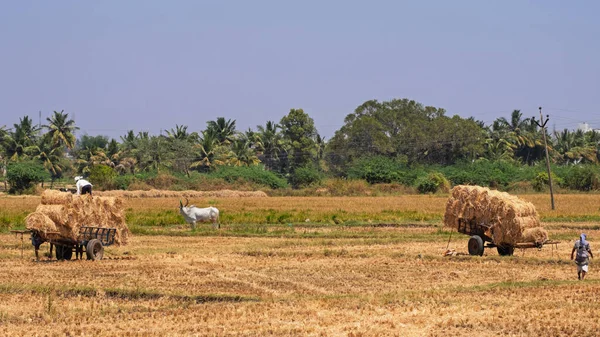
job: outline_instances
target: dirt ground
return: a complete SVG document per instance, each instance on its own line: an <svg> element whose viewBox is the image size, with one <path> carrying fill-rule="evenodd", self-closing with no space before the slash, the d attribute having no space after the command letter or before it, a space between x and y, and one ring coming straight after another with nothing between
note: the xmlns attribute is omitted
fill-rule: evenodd
<svg viewBox="0 0 600 337"><path fill-rule="evenodd" d="M127 247L108 247L103 261L33 261L33 251L26 237L23 259L20 240L13 235L0 235L0 335L13 336L124 336L500 336L576 336L596 336L599 330L599 269L593 260L586 281L577 281L576 266L569 260L572 241L562 240L555 251L550 245L541 249L516 250L514 257L500 257L494 249L486 250L484 257L467 256L467 236L454 233L448 245L448 236L435 235L437 229L412 227L374 227L366 229L349 227L349 231L375 231L378 239L352 238L307 238L134 236ZM568 236L582 225L550 226L550 236ZM405 233L407 240L385 240L386 232ZM587 230L592 247L597 249L598 230ZM456 256L443 257L448 246L457 252ZM426 240L408 240L415 237Z"/></svg>

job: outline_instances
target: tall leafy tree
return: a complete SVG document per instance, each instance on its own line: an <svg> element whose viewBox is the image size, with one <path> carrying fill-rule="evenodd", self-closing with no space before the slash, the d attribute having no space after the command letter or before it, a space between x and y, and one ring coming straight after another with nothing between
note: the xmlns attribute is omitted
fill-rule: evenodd
<svg viewBox="0 0 600 337"><path fill-rule="evenodd" d="M404 99L394 99L390 101L379 102L375 100L368 101L357 107L354 112L346 116L344 125L327 144L325 158L335 174L344 175L350 165L358 159L373 156L381 156L406 160L410 164L437 164L448 165L460 160L477 158L482 154L485 137L484 131L474 119L464 119L457 116L447 117L444 109L426 106L412 100Z"/></svg>
<svg viewBox="0 0 600 337"><path fill-rule="evenodd" d="M0 174L2 175L2 179L4 183L4 187L6 191L7 188L6 183L6 176L7 172L6 170L8 161L6 149L6 143L8 135L8 130L7 132L6 126L2 126L1 128L0 126Z"/></svg>
<svg viewBox="0 0 600 337"><path fill-rule="evenodd" d="M281 133L279 132L280 126L276 123L268 120L264 126L261 125L257 126L258 131L257 134L257 143L258 157L265 165L268 170L276 170L278 167L278 162L281 155L285 155L285 150Z"/></svg>
<svg viewBox="0 0 600 337"><path fill-rule="evenodd" d="M214 168L216 166L225 164L224 158L227 154L223 146L219 145L217 134L210 128L201 133L199 145L197 145L198 151L198 155L190 167L199 169L202 171L207 171Z"/></svg>
<svg viewBox="0 0 600 337"><path fill-rule="evenodd" d="M505 139L511 139L515 146L514 156L523 162L531 165L535 162L543 159L545 154L542 130L539 130L534 118L524 118L520 110L513 110L511 114L510 121L503 117L498 118L494 121L492 129L506 135Z"/></svg>
<svg viewBox="0 0 600 337"><path fill-rule="evenodd" d="M229 157L227 161L229 165L236 166L251 166L256 165L261 162L256 155L255 151L252 148L252 143L250 139L246 136L242 136L235 139L231 145L231 149Z"/></svg>
<svg viewBox="0 0 600 337"><path fill-rule="evenodd" d="M214 134L219 144L228 144L232 142L236 133L236 121L231 119L227 120L223 117L218 117L216 121L211 121L207 122L207 130Z"/></svg>
<svg viewBox="0 0 600 337"><path fill-rule="evenodd" d="M44 128L48 129L47 136L50 140L52 146L55 147L64 146L69 149L73 149L76 142L74 132L80 128L75 125L75 121L69 118L69 114L63 111L58 112L54 111L52 116L46 119L49 124L43 125Z"/></svg>
<svg viewBox="0 0 600 337"><path fill-rule="evenodd" d="M289 143L291 159L289 171L293 172L296 168L303 167L314 161L316 148L314 138L317 133L313 119L301 109L291 109L289 113L281 119L280 123L283 137Z"/></svg>
<svg viewBox="0 0 600 337"><path fill-rule="evenodd" d="M54 146L43 138L38 141L36 145L26 148L25 152L27 156L39 161L49 173L51 178L51 187L52 189L54 181L62 176L63 170L67 167L67 163L64 161L63 146Z"/></svg>
<svg viewBox="0 0 600 337"><path fill-rule="evenodd" d="M35 145L39 136L40 128L34 124L32 120L27 115L26 117L21 118L19 123L14 125L13 131L8 133L5 138L5 146L6 154L11 160L16 161L22 156L23 156L27 147Z"/></svg>

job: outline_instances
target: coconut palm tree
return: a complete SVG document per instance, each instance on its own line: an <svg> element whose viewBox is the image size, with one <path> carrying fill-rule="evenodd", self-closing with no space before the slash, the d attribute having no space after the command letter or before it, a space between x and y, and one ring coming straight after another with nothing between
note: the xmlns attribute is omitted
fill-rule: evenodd
<svg viewBox="0 0 600 337"><path fill-rule="evenodd" d="M198 138L198 133L196 132L188 133L187 128L188 130L188 126L180 125L182 126L176 125L175 129L167 130L166 129L167 139L172 140L182 140L186 141L195 142Z"/></svg>
<svg viewBox="0 0 600 337"><path fill-rule="evenodd" d="M280 132L280 126L276 123L272 121L267 121L265 126L257 125L258 133L258 141L257 148L259 152L258 158L265 164L267 169L272 170L276 168L277 164L276 164L279 159L279 155L283 152L283 139Z"/></svg>
<svg viewBox="0 0 600 337"><path fill-rule="evenodd" d="M248 138L244 136L235 139L231 145L230 157L228 160L228 165L239 166L250 166L257 165L260 161L251 147L252 142Z"/></svg>
<svg viewBox="0 0 600 337"><path fill-rule="evenodd" d="M48 130L47 137L49 136L52 146L57 147L64 145L68 149L73 149L75 145L76 140L74 132L80 128L76 126L74 120L69 119L69 114L62 111L60 112L54 111L52 116L46 119L48 124L42 126Z"/></svg>
<svg viewBox="0 0 600 337"><path fill-rule="evenodd" d="M220 146L217 139L217 134L211 129L207 129L201 135L199 144L197 145L199 154L199 157L189 166L192 168L199 168L203 170L208 170L212 168L216 165L221 165L225 164L222 157L224 151L224 147Z"/></svg>
<svg viewBox="0 0 600 337"><path fill-rule="evenodd" d="M36 126L28 116L21 118L19 124L14 124L13 131L5 135L5 144L6 156L15 161L25 154L25 150L27 147L35 145L38 138L40 128Z"/></svg>
<svg viewBox="0 0 600 337"><path fill-rule="evenodd" d="M236 133L236 129L235 125L236 121L230 119L226 121L224 117L218 117L216 121L211 121L207 122L208 126L207 129L214 133L219 144L225 144L223 143L229 144L233 141L235 133Z"/></svg>
<svg viewBox="0 0 600 337"><path fill-rule="evenodd" d="M67 167L65 160L63 161L64 156L63 155L62 146L52 146L52 144L42 139L36 145L28 147L25 150L26 155L41 162L45 169L50 173L51 179L51 189L53 186L53 182L62 175L63 170Z"/></svg>

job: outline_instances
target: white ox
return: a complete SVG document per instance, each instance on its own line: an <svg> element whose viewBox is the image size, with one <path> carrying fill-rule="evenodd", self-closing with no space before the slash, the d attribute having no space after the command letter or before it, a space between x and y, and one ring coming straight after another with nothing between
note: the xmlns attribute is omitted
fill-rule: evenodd
<svg viewBox="0 0 600 337"><path fill-rule="evenodd" d="M219 217L219 211L216 207L199 208L193 205L188 206L189 202L187 198L185 207L180 200L180 214L184 217L186 222L190 224L192 229L196 229L196 222L205 222L212 221L213 225L213 228L220 228L220 224L218 223Z"/></svg>

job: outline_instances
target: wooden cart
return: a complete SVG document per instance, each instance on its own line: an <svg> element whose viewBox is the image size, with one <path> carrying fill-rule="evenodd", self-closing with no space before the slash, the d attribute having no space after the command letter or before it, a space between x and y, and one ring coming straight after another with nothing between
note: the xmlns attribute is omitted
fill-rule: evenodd
<svg viewBox="0 0 600 337"><path fill-rule="evenodd" d="M511 244L505 243L498 243L494 242L493 238L490 237L485 233L493 226L485 223L477 223L473 220L467 221L463 219L459 219L458 232L470 236L468 243L468 251L470 255L477 255L482 256L485 248L497 248L498 254L502 256L509 256L514 254L515 248L525 249L528 248L536 248L541 249L546 244L556 245L560 242L556 241L548 240L542 243L531 243L533 242Z"/></svg>
<svg viewBox="0 0 600 337"><path fill-rule="evenodd" d="M47 232L46 236L49 242L56 247L56 258L59 260L70 260L74 251L82 255L85 250L85 252L88 260L98 260L103 259L104 247L112 245L114 243L116 232L116 228L108 228L85 226L81 226L76 240L62 236L59 232Z"/></svg>

